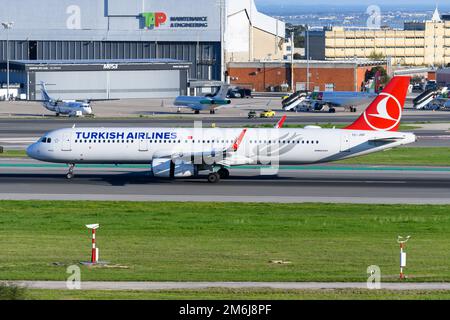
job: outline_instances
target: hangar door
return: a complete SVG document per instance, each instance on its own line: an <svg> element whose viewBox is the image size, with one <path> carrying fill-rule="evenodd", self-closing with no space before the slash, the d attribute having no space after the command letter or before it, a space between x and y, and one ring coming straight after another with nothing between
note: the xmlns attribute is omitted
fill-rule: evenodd
<svg viewBox="0 0 450 320"><path fill-rule="evenodd" d="M51 85L47 87L50 95L57 99L106 99L161 98L174 98L180 94L180 71L176 70L144 70L142 71L87 71L65 72L42 72L36 73L36 85L35 89L36 95L36 99L40 99L41 96L39 83L42 81Z"/></svg>
<svg viewBox="0 0 450 320"><path fill-rule="evenodd" d="M176 70L154 70L152 71L124 71L108 72L109 78L109 98L174 98L180 94L180 71Z"/></svg>

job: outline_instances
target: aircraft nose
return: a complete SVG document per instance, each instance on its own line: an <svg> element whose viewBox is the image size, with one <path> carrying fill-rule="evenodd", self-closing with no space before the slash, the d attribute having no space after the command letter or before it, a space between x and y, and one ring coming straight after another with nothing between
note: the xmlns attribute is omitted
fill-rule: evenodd
<svg viewBox="0 0 450 320"><path fill-rule="evenodd" d="M36 143L35 143L31 145L26 149L26 154L31 158L36 159L38 154L38 147Z"/></svg>
<svg viewBox="0 0 450 320"><path fill-rule="evenodd" d="M26 153L28 156L28 157L32 158L34 157L35 149L35 144L33 144L27 147L29 148L26 149Z"/></svg>

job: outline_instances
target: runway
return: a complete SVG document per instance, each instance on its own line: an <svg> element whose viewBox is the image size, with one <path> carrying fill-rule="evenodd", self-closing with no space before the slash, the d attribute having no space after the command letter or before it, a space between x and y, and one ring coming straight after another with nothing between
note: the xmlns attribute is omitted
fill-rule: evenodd
<svg viewBox="0 0 450 320"><path fill-rule="evenodd" d="M82 281L80 290L134 290L145 291L168 290L202 290L214 288L237 289L272 289L295 290L328 290L357 289L368 290L367 283L349 282L328 282L324 283L316 282L223 282L129 282L125 281L115 282L102 282ZM409 290L425 290L429 291L442 290L450 290L450 283L382 283L380 284L382 290L406 291ZM68 290L66 281L13 281L8 283L31 289L58 290Z"/></svg>
<svg viewBox="0 0 450 320"><path fill-rule="evenodd" d="M63 165L43 164L29 160L1 160L0 165L0 199L7 200L102 200L125 201L189 201L212 202L255 202L300 203L310 202L327 203L407 204L450 204L450 168L422 168L402 167L326 165L322 166L282 167L279 172L253 167L242 167L231 170L231 178L214 185L208 183L204 177L174 180L150 177L147 166L81 166L76 168L76 177L72 180L66 180L65 175L67 168Z"/></svg>

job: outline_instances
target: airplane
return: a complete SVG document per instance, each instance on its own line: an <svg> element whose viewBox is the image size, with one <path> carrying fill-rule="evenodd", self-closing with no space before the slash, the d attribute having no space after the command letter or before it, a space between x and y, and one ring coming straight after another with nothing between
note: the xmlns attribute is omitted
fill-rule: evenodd
<svg viewBox="0 0 450 320"><path fill-rule="evenodd" d="M283 109L287 111L294 111L298 110L311 111L321 111L328 106L328 111L332 113L336 112L336 107L341 107L352 112L357 112L357 106L360 106L368 104L378 96L377 89L379 86L379 75L378 72L374 79L370 81L370 84L366 92L338 91L334 91L314 92L310 93L303 91L298 91L283 101Z"/></svg>
<svg viewBox="0 0 450 320"><path fill-rule="evenodd" d="M378 96L378 94L369 92L337 92L314 92L309 95L303 92L300 92L289 98L283 101L283 109L287 111L303 110L308 111L320 111L327 107L330 113L334 113L337 107L342 107L353 112L357 112L356 106L365 105L369 103Z"/></svg>
<svg viewBox="0 0 450 320"><path fill-rule="evenodd" d="M199 175L203 171L207 171L207 181L214 184L230 176L229 167L241 165L304 165L331 162L365 155L416 142L416 136L412 133L398 132L409 85L410 77L396 76L355 122L343 129L323 129L319 127L294 128L144 128L68 128L51 131L27 148L28 157L46 162L68 164L69 168L67 179L74 178L74 169L77 164L146 164L156 178L185 178Z"/></svg>
<svg viewBox="0 0 450 320"><path fill-rule="evenodd" d="M72 100L65 100L55 99L50 96L47 91L45 82L40 83L41 88L41 92L42 100L34 100L42 102L43 106L48 110L56 113L56 116L65 115L72 117L93 116L93 110L91 106L91 102L96 101L109 101L113 99L90 99L82 101Z"/></svg>
<svg viewBox="0 0 450 320"><path fill-rule="evenodd" d="M226 106L231 104L231 100L227 98L228 88L229 90L229 85L222 85L216 93L212 95L202 96L179 96L175 99L174 104L178 109L179 113L181 108L189 108L193 110L195 114L199 114L202 110L209 110L210 114L215 114L215 111Z"/></svg>
<svg viewBox="0 0 450 320"><path fill-rule="evenodd" d="M335 92L316 92L312 93L309 99L309 103L314 110L321 110L328 105L329 110L331 113L335 112L335 108L342 107L348 109L352 112L357 112L356 106L364 105L375 99L378 95L377 93L365 92L347 92L343 91L341 92L337 91Z"/></svg>

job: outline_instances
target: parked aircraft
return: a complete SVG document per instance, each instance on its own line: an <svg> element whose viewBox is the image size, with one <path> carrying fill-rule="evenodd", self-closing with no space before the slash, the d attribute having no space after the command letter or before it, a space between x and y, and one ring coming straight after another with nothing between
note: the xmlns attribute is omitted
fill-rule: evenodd
<svg viewBox="0 0 450 320"><path fill-rule="evenodd" d="M206 110L210 112L210 114L215 114L215 111L231 104L231 100L227 98L228 90L230 85L222 85L219 89L215 94L208 96L179 96L174 100L174 105L179 108L189 108L193 110L195 114L199 114L201 111Z"/></svg>
<svg viewBox="0 0 450 320"><path fill-rule="evenodd" d="M327 107L330 113L334 113L337 107L343 107L353 112L357 111L356 106L365 105L369 103L379 95L375 93L363 92L314 92L308 95L304 93L298 95L299 99L293 99L292 102L284 104L284 110L293 110L297 109L309 111L320 111Z"/></svg>
<svg viewBox="0 0 450 320"><path fill-rule="evenodd" d="M415 134L398 132L410 78L398 76L393 78L382 93L372 102L361 116L352 124L343 129L324 129L313 127L301 129L257 128L206 128L74 128L58 129L45 134L39 141L28 147L27 154L32 158L47 162L69 164L68 179L73 178L75 164L148 164L155 177L166 178L184 178L198 175L201 171L206 171L209 183L215 183L230 176L228 168L240 165L282 165L293 164L300 165L330 162L369 154L416 142Z"/></svg>
<svg viewBox="0 0 450 320"><path fill-rule="evenodd" d="M50 111L55 112L56 116L65 115L72 117L93 116L93 110L90 104L95 101L109 101L113 99L88 99L83 101L73 100L67 100L55 99L50 96L47 91L45 82L40 82L41 90L41 100L36 100L41 102L46 109Z"/></svg>

